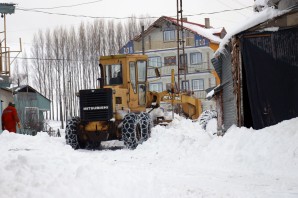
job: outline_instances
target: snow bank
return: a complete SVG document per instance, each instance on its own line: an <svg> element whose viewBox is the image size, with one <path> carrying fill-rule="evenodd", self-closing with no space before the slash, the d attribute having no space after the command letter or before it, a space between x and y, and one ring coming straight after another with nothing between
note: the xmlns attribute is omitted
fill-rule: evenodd
<svg viewBox="0 0 298 198"><path fill-rule="evenodd" d="M123 143L115 141L105 143L105 149L96 151L82 150L74 150L66 144L64 138L50 137L45 133L40 133L36 136L29 136L9 133L5 130L0 137L0 186L1 198L19 197L23 198L52 197L77 198L82 197L125 197L136 198L145 197L178 198L191 197L195 198L202 197L248 197L298 197L298 118L282 122L280 124L259 130L231 127L223 137L213 136L211 132L216 128L216 120L212 120L207 126L207 134L198 123L177 116L169 126L157 126L152 129L152 137L134 150L123 149Z"/></svg>
<svg viewBox="0 0 298 198"><path fill-rule="evenodd" d="M259 130L248 129L243 127L239 128L232 126L223 138L217 138L209 144L205 151L204 155L205 161L215 161L218 163L211 168L224 170L227 169L231 169L237 172L246 172L250 174L264 174L273 175L277 177L285 177L298 178L298 172L294 170L298 168L298 119L296 118L289 121L285 121L275 126L273 126Z"/></svg>

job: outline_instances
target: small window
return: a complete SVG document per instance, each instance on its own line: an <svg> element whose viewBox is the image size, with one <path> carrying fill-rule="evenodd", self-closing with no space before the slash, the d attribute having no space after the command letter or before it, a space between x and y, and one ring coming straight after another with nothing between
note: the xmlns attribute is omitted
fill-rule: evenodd
<svg viewBox="0 0 298 198"><path fill-rule="evenodd" d="M171 83L166 83L166 90L170 92L171 90Z"/></svg>
<svg viewBox="0 0 298 198"><path fill-rule="evenodd" d="M181 90L187 91L188 89L189 91L189 81L187 80L185 81L184 79L181 84Z"/></svg>
<svg viewBox="0 0 298 198"><path fill-rule="evenodd" d="M150 57L148 58L149 66L150 67L161 67L162 66L161 61L161 57L157 56L155 57Z"/></svg>
<svg viewBox="0 0 298 198"><path fill-rule="evenodd" d="M202 79L195 79L197 80L192 80L192 85L193 91L199 91L204 90L204 80Z"/></svg>
<svg viewBox="0 0 298 198"><path fill-rule="evenodd" d="M168 57L164 57L164 64L165 66L169 66L176 65L176 56L166 56Z"/></svg>
<svg viewBox="0 0 298 198"><path fill-rule="evenodd" d="M105 71L106 73L106 85L114 85L121 84L123 83L122 74L122 66L119 64L115 64L113 65L106 65Z"/></svg>
<svg viewBox="0 0 298 198"><path fill-rule="evenodd" d="M150 91L162 92L162 83L150 83L149 88Z"/></svg>
<svg viewBox="0 0 298 198"><path fill-rule="evenodd" d="M167 30L163 32L164 37L164 41L175 41L175 30Z"/></svg>
<svg viewBox="0 0 298 198"><path fill-rule="evenodd" d="M187 54L181 54L180 57L180 67L183 68L184 68L184 65L187 66L187 62L188 62L187 58Z"/></svg>
<svg viewBox="0 0 298 198"><path fill-rule="evenodd" d="M194 53L191 53L190 56L190 64L194 65L195 64L202 64L203 60L202 62L202 53L198 52Z"/></svg>

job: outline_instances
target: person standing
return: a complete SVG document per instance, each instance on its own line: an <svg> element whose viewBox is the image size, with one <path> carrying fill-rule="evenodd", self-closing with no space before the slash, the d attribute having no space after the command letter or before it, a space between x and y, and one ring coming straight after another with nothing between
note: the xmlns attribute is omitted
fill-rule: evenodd
<svg viewBox="0 0 298 198"><path fill-rule="evenodd" d="M20 127L20 122L15 106L12 102L9 102L9 104L7 108L5 108L2 114L2 129L5 130L9 130L7 131L12 132L16 133L16 126L17 124L19 129Z"/></svg>

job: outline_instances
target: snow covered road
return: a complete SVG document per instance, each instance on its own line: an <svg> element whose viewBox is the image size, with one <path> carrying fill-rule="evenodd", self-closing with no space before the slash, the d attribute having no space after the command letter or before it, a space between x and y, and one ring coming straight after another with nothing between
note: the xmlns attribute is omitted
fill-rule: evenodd
<svg viewBox="0 0 298 198"><path fill-rule="evenodd" d="M166 127L158 126L153 129L151 138L134 150L124 149L122 143L117 141L105 143L105 149L93 151L87 150L74 150L66 144L64 138L50 137L45 133L40 133L36 136L27 136L5 132L0 135L0 198L35 198L40 197L44 198L61 197L65 198L96 197L112 198L116 197L133 198L165 198L233 197L238 198L263 197L274 198L287 197L294 198L298 197L298 118L283 122L275 126L266 128L258 131L251 129L232 127L224 137L212 136L200 128L199 124L179 117L171 125Z"/></svg>

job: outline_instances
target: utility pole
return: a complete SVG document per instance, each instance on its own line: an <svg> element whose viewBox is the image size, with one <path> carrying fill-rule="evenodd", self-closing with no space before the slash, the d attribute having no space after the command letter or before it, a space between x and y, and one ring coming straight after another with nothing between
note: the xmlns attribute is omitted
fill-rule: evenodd
<svg viewBox="0 0 298 198"><path fill-rule="evenodd" d="M142 39L142 53L144 56L145 52L145 47L144 36L145 38L144 31L144 25L141 26L141 29L142 33L141 31Z"/></svg>
<svg viewBox="0 0 298 198"><path fill-rule="evenodd" d="M180 94L181 90L180 88L181 82L180 83L181 78L181 73L184 74L184 81L186 81L186 70L187 72L186 64L185 47L184 32L183 21L183 17L182 0L177 0L177 42L177 48L178 74L178 80L177 89ZM180 115L181 111L181 108L178 104L178 112ZM180 52L182 49L182 57ZM181 33L181 37L180 39L180 35ZM181 45L181 50L180 48Z"/></svg>
<svg viewBox="0 0 298 198"><path fill-rule="evenodd" d="M186 79L186 72L187 72L185 52L185 39L183 21L183 17L182 0L177 0L177 49L178 73L178 89L180 93L180 86L181 82L180 81L181 77L181 73L184 74L184 82ZM181 52L182 49L182 55L180 58Z"/></svg>

